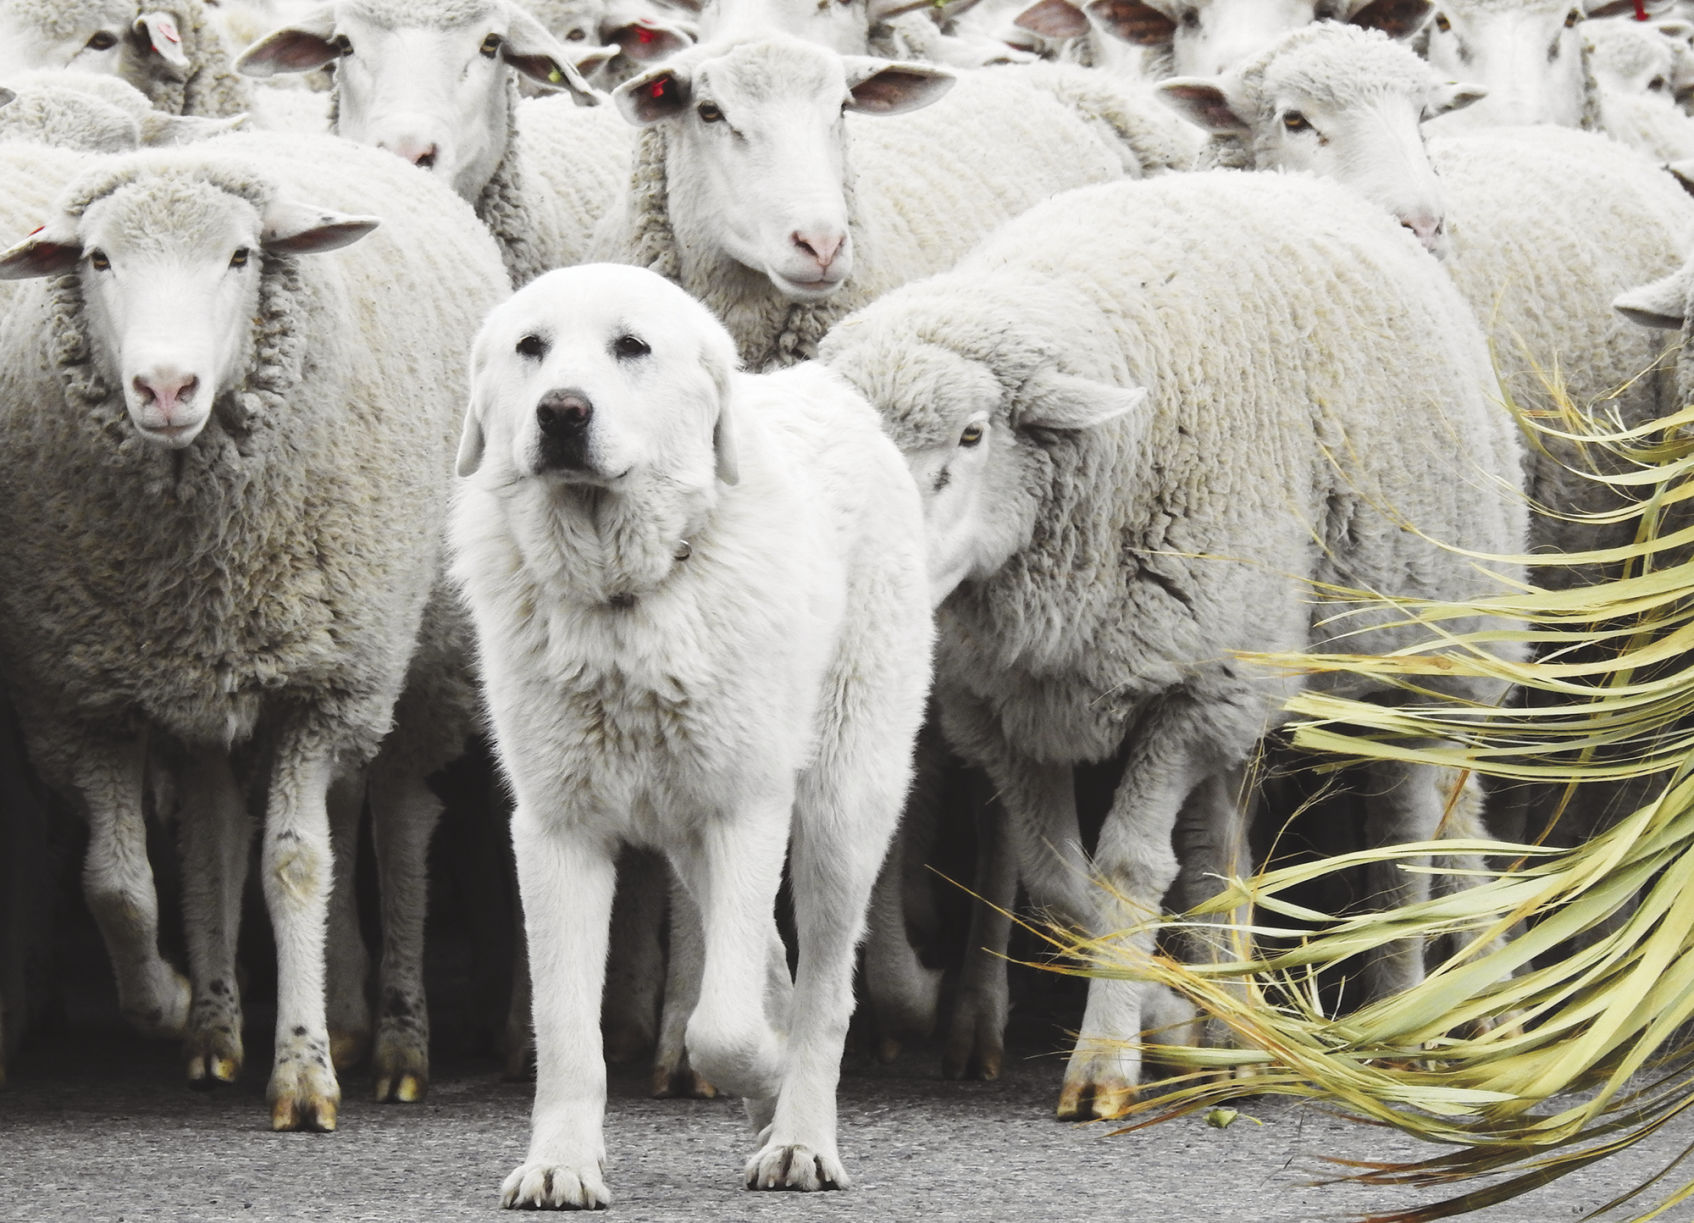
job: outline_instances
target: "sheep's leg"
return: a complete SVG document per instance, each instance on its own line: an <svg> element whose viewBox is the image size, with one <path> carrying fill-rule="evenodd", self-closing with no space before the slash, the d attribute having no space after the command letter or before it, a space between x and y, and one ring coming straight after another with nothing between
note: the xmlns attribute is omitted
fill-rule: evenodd
<svg viewBox="0 0 1694 1223"><path fill-rule="evenodd" d="M360 830L367 788L364 769L336 779L330 789L328 801L334 876L327 921L326 956L326 1010L333 1066L342 1073L357 1065L368 1052L371 1035L371 1020L368 993L369 958L362 935L355 884Z"/></svg>
<svg viewBox="0 0 1694 1223"><path fill-rule="evenodd" d="M1090 932L1123 946L1130 960L1151 954L1154 940L1150 932L1123 933L1159 914L1162 900L1179 873L1172 835L1188 798L1216 769L1219 758L1240 760L1247 752L1227 753L1207 737L1204 716L1173 704L1144 719L1144 729L1133 742L1124 774L1101 833L1095 859L1100 884L1090 889L1094 904ZM1087 1005L1077 1044L1068 1064L1056 1113L1065 1120L1118 1116L1133 1098L1140 1078L1141 1054L1136 1044L1144 1027L1143 988L1135 980L1096 978L1090 982Z"/></svg>
<svg viewBox="0 0 1694 1223"><path fill-rule="evenodd" d="M1010 1014L1006 957L1018 884L1018 865L1006 816L998 804L987 800L977 808L979 835L974 889L977 897L972 909L968 943L943 1060L943 1075L950 1079L997 1080L1003 1067L1005 1028Z"/></svg>
<svg viewBox="0 0 1694 1223"><path fill-rule="evenodd" d="M616 872L614 846L583 833L552 811L534 811L521 793L511 826L534 984L534 1039L538 1071L527 1160L502 1183L502 1203L508 1207L587 1209L605 1207L611 1199L604 1181L605 1148L602 1130L607 1088L600 1021Z"/></svg>
<svg viewBox="0 0 1694 1223"><path fill-rule="evenodd" d="M429 844L442 812L442 803L426 783L420 764L380 754L373 769L371 793L372 824L381 902L383 937L379 993L379 1016L374 1055L377 1100L411 1102L423 1098L429 1083L429 1020L423 980L424 937L427 908L427 864Z"/></svg>
<svg viewBox="0 0 1694 1223"><path fill-rule="evenodd" d="M789 1013L787 1060L773 1114L759 1136L760 1148L746 1164L746 1179L750 1188L811 1190L848 1188L850 1180L838 1154L836 1098L843 1048L854 1005L853 982L857 946L864 931L871 894L898 824L907 788L902 749L898 719L865 717L848 728L849 741L838 745L802 777L794 825L790 866L798 941L798 965ZM842 702L852 708L853 693Z"/></svg>
<svg viewBox="0 0 1694 1223"><path fill-rule="evenodd" d="M341 1095L330 1057L326 1017L324 944L333 870L327 799L332 776L331 752L295 733L284 735L275 760L262 836L263 883L277 950L278 980L275 1056L268 1092L274 1130L334 1130Z"/></svg>
<svg viewBox="0 0 1694 1223"><path fill-rule="evenodd" d="M633 1061L654 1049L657 1037L659 1013L666 982L665 952L662 939L670 877L664 858L650 851L626 850L620 858L610 935L611 945L602 1022L607 1060L616 1064Z"/></svg>
<svg viewBox="0 0 1694 1223"><path fill-rule="evenodd" d="M686 1026L699 1001L704 967L704 937L700 911L679 878L667 868L670 922L663 1009L652 1077L652 1091L655 1098L713 1098L717 1090L690 1063L686 1045Z"/></svg>
<svg viewBox="0 0 1694 1223"><path fill-rule="evenodd" d="M1248 819L1244 813L1246 769L1241 767L1203 779L1190 795L1179 817L1175 840L1179 871L1172 907L1179 913L1212 898L1231 880L1251 874L1251 855L1247 840ZM1176 935L1177 951L1185 963L1213 965L1241 960L1250 949L1242 930L1248 916L1244 905L1229 911L1194 919ZM1168 994L1168 1014L1148 1017L1158 1043L1228 1047L1233 1041L1227 1025L1213 1018L1200 1022L1192 1005ZM1230 988L1244 997L1245 984L1232 983Z"/></svg>
<svg viewBox="0 0 1694 1223"><path fill-rule="evenodd" d="M1366 814L1367 843L1375 847L1435 840L1441 825L1447 797L1443 779L1452 775L1433 766L1384 761L1370 764ZM1367 1000L1377 1001L1421 982L1424 975L1424 947L1420 940L1399 940L1374 949L1368 957L1364 973ZM1381 910L1427 901L1431 894L1431 877L1427 872L1406 870L1399 862L1374 863L1366 869L1371 907Z"/></svg>
<svg viewBox="0 0 1694 1223"><path fill-rule="evenodd" d="M227 755L220 751L195 752L180 773L185 931L194 999L184 1043L190 1085L207 1086L235 1080L243 1063L242 1014L235 965L242 898L247 875L252 822Z"/></svg>
<svg viewBox="0 0 1694 1223"><path fill-rule="evenodd" d="M89 839L83 866L84 896L103 938L113 966L121 1012L129 1023L147 1035L178 1037L185 1031L191 1000L189 981L163 960L158 951L158 902L147 850L143 806L146 748L140 739L87 742L70 765L70 780L88 821Z"/></svg>

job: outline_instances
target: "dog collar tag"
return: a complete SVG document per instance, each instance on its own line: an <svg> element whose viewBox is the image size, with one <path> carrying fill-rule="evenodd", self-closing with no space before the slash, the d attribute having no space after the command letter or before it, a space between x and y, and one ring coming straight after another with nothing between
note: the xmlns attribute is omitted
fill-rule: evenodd
<svg viewBox="0 0 1694 1223"><path fill-rule="evenodd" d="M692 547L689 541L685 539L679 542L674 552L674 558L679 562L688 560L692 554Z"/></svg>

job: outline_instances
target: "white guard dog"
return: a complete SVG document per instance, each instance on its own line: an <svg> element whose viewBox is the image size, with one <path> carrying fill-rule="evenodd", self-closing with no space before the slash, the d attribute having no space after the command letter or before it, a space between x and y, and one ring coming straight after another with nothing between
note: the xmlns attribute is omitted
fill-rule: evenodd
<svg viewBox="0 0 1694 1223"><path fill-rule="evenodd" d="M904 462L866 401L829 371L812 364L765 376L738 373L731 338L701 304L653 272L594 264L545 274L489 314L473 348L471 401L458 462L463 480L452 521L456 573L473 609L497 746L517 798L512 827L532 965L538 1078L528 1159L503 1184L505 1206L591 1208L606 1206L603 1127L606 1082L599 1023L617 850L623 842L665 851L704 919L705 977L686 1037L692 1063L717 1085L744 1097L761 1146L745 1166L749 1187L812 1190L849 1184L837 1153L835 1095L850 1011L855 954L870 893L904 802L930 674L931 629L920 502ZM774 913L779 881L789 848L799 945L798 979L791 983Z"/></svg>

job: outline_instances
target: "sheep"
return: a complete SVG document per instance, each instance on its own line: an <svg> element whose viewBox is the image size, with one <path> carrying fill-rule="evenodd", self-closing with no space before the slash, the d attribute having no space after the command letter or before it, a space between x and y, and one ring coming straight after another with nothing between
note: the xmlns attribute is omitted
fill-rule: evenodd
<svg viewBox="0 0 1694 1223"><path fill-rule="evenodd" d="M276 1053L268 1092L274 1129L335 1129L340 1094L325 1032L323 932L332 868L326 797L332 781L369 761L389 728L438 570L450 449L460 411L456 354L507 284L496 246L462 204L392 158L327 137L233 134L205 145L112 158L69 185L43 229L0 255L0 278L27 278L0 325L0 471L0 571L33 575L1 593L0 672L14 696L36 768L79 807L91 826L84 887L110 950L124 1010L144 1023L183 1026L190 1082L230 1080L242 1061L233 929L247 858L245 785L255 781L266 795L260 861L279 954ZM149 736L177 760L192 996L157 951L156 899L140 833L141 781ZM334 209L377 208L378 218Z"/></svg>
<svg viewBox="0 0 1694 1223"><path fill-rule="evenodd" d="M516 798L512 827L536 983L537 1088L529 1153L501 1189L506 1207L604 1207L604 1063L596 1030L619 843L663 850L705 916L706 977L687 1029L689 1048L704 1072L745 1098L758 1149L744 1166L749 1188L811 1191L848 1187L837 1149L834 1097L853 999L854 959L873 882L898 819L929 678L930 626L918 492L867 403L815 363L766 375L741 374L731 338L697 301L652 272L613 264L554 271L491 313L472 350L472 393L457 465L463 481L452 515L453 569L472 609L495 739ZM800 952L792 978L773 909L787 859Z"/></svg>
<svg viewBox="0 0 1694 1223"><path fill-rule="evenodd" d="M611 57L613 48L570 49L547 33L536 19L507 0L337 0L268 35L245 50L235 65L240 72L261 77L337 64L333 108L335 132L349 139L389 150L447 180L474 208L499 241L514 285L521 285L549 268L581 262L596 222L614 200L629 157L630 135L614 115L576 108L560 98L518 100L513 75L545 87L564 87L576 101L592 106L600 98L578 72Z"/></svg>
<svg viewBox="0 0 1694 1223"><path fill-rule="evenodd" d="M834 327L819 357L869 397L907 459L924 499L932 597L937 603L936 696L948 741L993 778L1032 900L1099 935L1132 929L1154 911L1179 870L1170 839L1185 801L1212 798L1280 715L1283 698L1307 682L1368 696L1353 678L1266 673L1235 660L1235 651L1392 651L1418 638L1394 613L1342 601L1313 606L1310 582L1444 600L1484 597L1499 580L1446 546L1478 552L1510 582L1525 530L1515 429L1486 399L1492 376L1482 333L1445 274L1390 217L1341 187L1302 177L1213 172L1093 186L1064 193L1005 225L951 271L895 290ZM1132 1043L1148 1015L1135 982L1096 978L1060 1099L1060 1116L1112 1116L1135 1089L1141 1061ZM1371 835L1380 844L1433 835L1444 804L1426 768L1388 766L1370 806ZM1091 860L1080 849L1070 770L1126 749L1124 776ZM1379 949L1366 974L1378 997L1421 976L1421 950L1394 943ZM1389 870L1372 879L1384 905L1426 893L1428 878ZM1492 685L1459 681L1452 691L1486 703L1499 696ZM1479 613L1458 623L1500 625Z"/></svg>
<svg viewBox="0 0 1694 1223"><path fill-rule="evenodd" d="M1673 28L1630 21L1602 21L1585 26L1590 70L1599 87L1602 128L1610 135L1664 163L1694 158L1694 122L1677 104L1676 91L1683 72L1682 61L1690 57L1685 22Z"/></svg>
<svg viewBox="0 0 1694 1223"><path fill-rule="evenodd" d="M1448 271L1490 334L1505 391L1532 417L1556 416L1557 407L1544 379L1555 370L1569 399L1585 413L1640 425L1674 408L1668 372L1655 371L1664 347L1654 336L1623 324L1611 311L1612 297L1626 287L1662 275L1694 238L1694 202L1651 162L1605 136L1555 127L1484 131L1423 140L1422 121L1479 99L1478 87L1443 82L1407 49L1378 34L1329 25L1289 34L1255 60L1219 80L1172 79L1159 91L1224 146L1220 159L1245 168L1313 172L1356 188L1438 252L1451 248ZM1547 435L1526 447L1530 501L1548 511L1535 515L1530 536L1536 552L1559 556L1629 543L1635 529L1628 521L1604 526L1570 516L1620 508L1625 499L1589 474L1597 460L1569 442ZM1537 581L1557 588L1594 580L1598 570L1556 563L1536 568Z"/></svg>
<svg viewBox="0 0 1694 1223"><path fill-rule="evenodd" d="M560 41L588 46L614 46L619 53L602 63L589 77L599 88L610 89L641 70L641 65L663 59L697 41L693 16L663 3L647 3L643 0L531 0L524 6Z"/></svg>
<svg viewBox="0 0 1694 1223"><path fill-rule="evenodd" d="M752 41L698 46L620 86L613 96L624 116L642 128L623 208L606 216L591 248L595 258L653 268L702 299L729 328L748 367L758 370L806 359L830 323L904 279L946 267L994 225L1063 187L1156 170L1186 161L1183 145L1106 81L1050 64L952 75L938 68L844 56L788 36Z"/></svg>
<svg viewBox="0 0 1694 1223"><path fill-rule="evenodd" d="M118 78L81 72L39 70L12 76L0 90L0 141L24 141L92 152L121 152L147 146L179 144L207 138L242 125L243 117L221 120L172 115L153 109L141 93Z"/></svg>
<svg viewBox="0 0 1694 1223"><path fill-rule="evenodd" d="M1604 130L1601 90L1588 64L1587 21L1635 12L1636 0L1441 0L1419 36L1419 48L1440 75L1472 81L1490 90L1486 101L1444 122L1447 129L1544 123L1595 130ZM1655 15L1666 10L1670 0L1644 0L1644 10Z"/></svg>

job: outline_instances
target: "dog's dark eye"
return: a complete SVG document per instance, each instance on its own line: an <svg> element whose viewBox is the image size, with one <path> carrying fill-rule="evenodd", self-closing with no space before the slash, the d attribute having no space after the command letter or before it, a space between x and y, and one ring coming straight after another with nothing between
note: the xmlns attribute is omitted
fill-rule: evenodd
<svg viewBox="0 0 1694 1223"><path fill-rule="evenodd" d="M483 41L479 49L481 55L488 58L493 58L497 56L503 41L500 35L491 32Z"/></svg>
<svg viewBox="0 0 1694 1223"><path fill-rule="evenodd" d="M625 334L617 338L613 344L613 352L620 359L633 359L647 355L651 350L649 345L634 335Z"/></svg>
<svg viewBox="0 0 1694 1223"><path fill-rule="evenodd" d="M960 436L959 445L964 448L971 448L976 446L983 440L985 429L981 424L973 423L966 426Z"/></svg>
<svg viewBox="0 0 1694 1223"><path fill-rule="evenodd" d="M521 338L516 345L515 350L521 356L532 359L538 359L544 355L546 350L546 344L539 336L531 334Z"/></svg>
<svg viewBox="0 0 1694 1223"><path fill-rule="evenodd" d="M118 40L115 34L108 31L102 30L93 34L85 45L88 49L99 50L106 50L116 45Z"/></svg>

